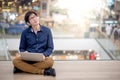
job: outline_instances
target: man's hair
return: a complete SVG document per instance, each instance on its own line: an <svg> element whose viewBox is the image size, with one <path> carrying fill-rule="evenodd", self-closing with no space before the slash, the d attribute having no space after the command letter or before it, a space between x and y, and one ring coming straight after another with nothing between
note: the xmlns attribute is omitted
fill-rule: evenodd
<svg viewBox="0 0 120 80"><path fill-rule="evenodd" d="M24 19L26 23L29 23L29 17L31 14L35 14L37 17L37 13L33 11L28 11L25 15Z"/></svg>

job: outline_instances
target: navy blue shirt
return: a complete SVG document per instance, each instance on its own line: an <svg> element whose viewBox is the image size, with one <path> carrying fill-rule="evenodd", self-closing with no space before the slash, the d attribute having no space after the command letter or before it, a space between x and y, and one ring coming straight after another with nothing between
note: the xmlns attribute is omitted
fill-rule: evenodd
<svg viewBox="0 0 120 80"><path fill-rule="evenodd" d="M34 33L32 28L30 27L24 30L21 35L20 44L19 48L20 52L28 51L28 52L43 53L46 57L49 56L53 51L54 47L53 43L53 39L52 34L50 29L44 26L40 25L40 29L37 33L37 34Z"/></svg>

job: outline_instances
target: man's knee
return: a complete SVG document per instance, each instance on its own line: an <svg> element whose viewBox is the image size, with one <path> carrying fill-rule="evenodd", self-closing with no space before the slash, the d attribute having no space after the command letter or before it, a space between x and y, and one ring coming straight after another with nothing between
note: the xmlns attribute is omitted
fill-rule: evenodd
<svg viewBox="0 0 120 80"><path fill-rule="evenodd" d="M54 62L53 58L49 57L48 58L47 56L46 61L50 66L53 66Z"/></svg>
<svg viewBox="0 0 120 80"><path fill-rule="evenodd" d="M21 62L21 59L19 58L15 58L14 60L13 58L13 63L14 65Z"/></svg>

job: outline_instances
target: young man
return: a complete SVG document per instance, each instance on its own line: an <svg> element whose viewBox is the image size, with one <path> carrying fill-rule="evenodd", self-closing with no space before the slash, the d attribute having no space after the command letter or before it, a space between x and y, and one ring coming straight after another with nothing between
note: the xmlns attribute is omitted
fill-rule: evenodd
<svg viewBox="0 0 120 80"><path fill-rule="evenodd" d="M52 35L50 29L44 26L40 25L39 21L39 17L38 17L37 13L36 13L33 11L28 11L25 15L25 21L29 26L28 28L23 31L21 35L20 44L19 48L20 52L26 52L41 53L44 55L42 56L46 59L43 61L38 61L40 62L34 61L27 61L23 60L19 57L17 57L13 60L14 68L14 73L16 73L22 71L35 74L48 75L52 76L56 76L55 69L52 68L54 62L52 58L48 56L50 56L51 52L52 53L54 48Z"/></svg>

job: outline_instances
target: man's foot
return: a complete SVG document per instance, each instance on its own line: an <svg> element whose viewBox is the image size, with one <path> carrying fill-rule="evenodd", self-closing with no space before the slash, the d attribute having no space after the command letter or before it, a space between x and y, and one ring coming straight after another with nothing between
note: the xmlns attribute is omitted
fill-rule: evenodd
<svg viewBox="0 0 120 80"><path fill-rule="evenodd" d="M53 68L48 68L44 70L44 75L53 76L55 77L56 75L55 69Z"/></svg>
<svg viewBox="0 0 120 80"><path fill-rule="evenodd" d="M13 73L19 73L24 72L19 69L15 67L14 66Z"/></svg>

